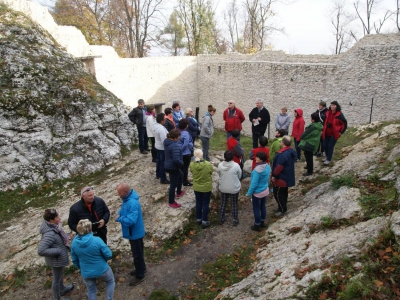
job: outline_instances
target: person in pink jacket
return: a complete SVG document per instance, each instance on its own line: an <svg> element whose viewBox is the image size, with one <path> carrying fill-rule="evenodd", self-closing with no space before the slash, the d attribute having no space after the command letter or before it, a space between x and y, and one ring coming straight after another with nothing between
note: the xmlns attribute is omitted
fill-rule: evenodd
<svg viewBox="0 0 400 300"><path fill-rule="evenodd" d="M303 117L303 113L302 109L298 108L297 107L294 111L294 119L292 132L292 136L294 139L295 147L297 155L297 161L300 161L301 151L299 147L300 140L301 136L304 132L305 128L305 122Z"/></svg>

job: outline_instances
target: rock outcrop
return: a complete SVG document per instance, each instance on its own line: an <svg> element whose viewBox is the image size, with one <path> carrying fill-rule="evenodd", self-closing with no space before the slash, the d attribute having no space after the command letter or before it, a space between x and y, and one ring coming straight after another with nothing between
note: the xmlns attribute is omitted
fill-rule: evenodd
<svg viewBox="0 0 400 300"><path fill-rule="evenodd" d="M90 173L102 169L121 156L121 149L131 147L135 140L136 130L127 117L128 110L119 99L102 87L83 67L82 63L61 49L49 34L22 14L11 11L2 5L0 11L0 84L1 88L0 103L0 189L23 187L43 181L69 177L73 175Z"/></svg>

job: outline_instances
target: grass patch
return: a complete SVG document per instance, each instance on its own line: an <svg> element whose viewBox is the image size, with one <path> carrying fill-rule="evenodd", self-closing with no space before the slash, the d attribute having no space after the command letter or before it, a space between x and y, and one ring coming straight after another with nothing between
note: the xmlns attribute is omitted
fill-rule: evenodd
<svg viewBox="0 0 400 300"><path fill-rule="evenodd" d="M396 242L394 233L388 228L382 232L378 238L361 256L358 261L362 264L358 266L353 263L354 259L345 258L340 262L330 266L331 275L325 275L320 282L314 284L309 287L305 294L307 299L386 299L397 299L400 295L400 287L398 283L400 282L400 264L399 246Z"/></svg>
<svg viewBox="0 0 400 300"><path fill-rule="evenodd" d="M222 130L216 129L215 129L213 137L210 140L210 150L215 151L224 151L227 149L226 144L227 139L226 136L226 132ZM252 149L252 138L247 136L241 135L240 141L242 145L245 150L245 156L246 158L248 154Z"/></svg>
<svg viewBox="0 0 400 300"><path fill-rule="evenodd" d="M179 298L174 295L170 295L172 294L167 290L165 289L161 289L159 290L153 291L150 295L149 299L152 300L178 300Z"/></svg>
<svg viewBox="0 0 400 300"><path fill-rule="evenodd" d="M194 284L193 284L185 291L180 291L186 299L198 299L203 300L214 299L224 288L240 281L252 273L250 267L256 258L256 252L258 247L262 247L265 245L253 239L253 243L248 243L236 248L233 253L223 255L219 254L215 262L204 264L202 268L198 270L197 277Z"/></svg>
<svg viewBox="0 0 400 300"><path fill-rule="evenodd" d="M350 187L355 187L356 185L356 178L352 175L345 175L333 178L332 179L332 185L333 189L338 190L340 187L345 186L352 188Z"/></svg>

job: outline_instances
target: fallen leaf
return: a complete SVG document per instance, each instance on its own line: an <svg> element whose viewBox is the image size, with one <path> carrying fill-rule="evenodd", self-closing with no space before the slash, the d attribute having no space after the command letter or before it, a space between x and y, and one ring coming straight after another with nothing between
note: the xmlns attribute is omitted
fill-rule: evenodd
<svg viewBox="0 0 400 300"><path fill-rule="evenodd" d="M328 296L327 292L325 292L319 295L319 299L324 300L328 298Z"/></svg>
<svg viewBox="0 0 400 300"><path fill-rule="evenodd" d="M384 259L389 260L390 258L391 257L384 255L386 256L381 257Z"/></svg>
<svg viewBox="0 0 400 300"><path fill-rule="evenodd" d="M15 275L16 274L12 274L7 277L7 281L11 281Z"/></svg>
<svg viewBox="0 0 400 300"><path fill-rule="evenodd" d="M377 253L380 257L382 257L387 254L386 253L384 250L378 250Z"/></svg>
<svg viewBox="0 0 400 300"><path fill-rule="evenodd" d="M120 256L118 255L114 258L118 260L120 259Z"/></svg>
<svg viewBox="0 0 400 300"><path fill-rule="evenodd" d="M120 282L124 282L125 280L125 278L121 277L117 280Z"/></svg>
<svg viewBox="0 0 400 300"><path fill-rule="evenodd" d="M276 269L274 273L276 276L280 276L282 272L280 270Z"/></svg>
<svg viewBox="0 0 400 300"><path fill-rule="evenodd" d="M378 288L383 285L383 282L379 280L375 280L375 284Z"/></svg>
<svg viewBox="0 0 400 300"><path fill-rule="evenodd" d="M192 230L189 232L190 235L194 235L196 232L196 230Z"/></svg>
<svg viewBox="0 0 400 300"><path fill-rule="evenodd" d="M385 269L392 272L395 270L395 267L390 267L390 266Z"/></svg>
<svg viewBox="0 0 400 300"><path fill-rule="evenodd" d="M263 257L268 258L270 255L270 253L268 253Z"/></svg>
<svg viewBox="0 0 400 300"><path fill-rule="evenodd" d="M388 253L392 252L392 248L390 247L388 247L388 249L387 247L385 251Z"/></svg>

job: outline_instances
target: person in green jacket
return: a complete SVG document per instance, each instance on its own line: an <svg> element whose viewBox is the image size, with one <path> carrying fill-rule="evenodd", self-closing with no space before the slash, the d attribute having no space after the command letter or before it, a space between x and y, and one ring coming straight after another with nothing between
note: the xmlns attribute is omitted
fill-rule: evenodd
<svg viewBox="0 0 400 300"><path fill-rule="evenodd" d="M284 129L280 129L276 131L275 138L272 142L272 143L269 150L270 150L270 157L269 162L271 163L271 167L272 166L275 155L281 148L281 141L284 135L286 135L286 131Z"/></svg>
<svg viewBox="0 0 400 300"><path fill-rule="evenodd" d="M210 200L212 188L212 178L213 168L210 162L203 159L203 151L197 148L194 152L194 161L191 162L189 167L193 177L193 189L195 194L196 202L196 219L199 225L200 223L203 229L210 226L210 221L208 220L208 216Z"/></svg>
<svg viewBox="0 0 400 300"><path fill-rule="evenodd" d="M308 171L303 174L303 176L309 176L313 174L313 153L317 151L319 144L323 127L322 123L318 122L320 121L318 113L312 113L311 116L311 124L307 126L304 132L301 136L301 140L299 146L300 149L304 151L304 153L306 160L307 166L305 167Z"/></svg>

